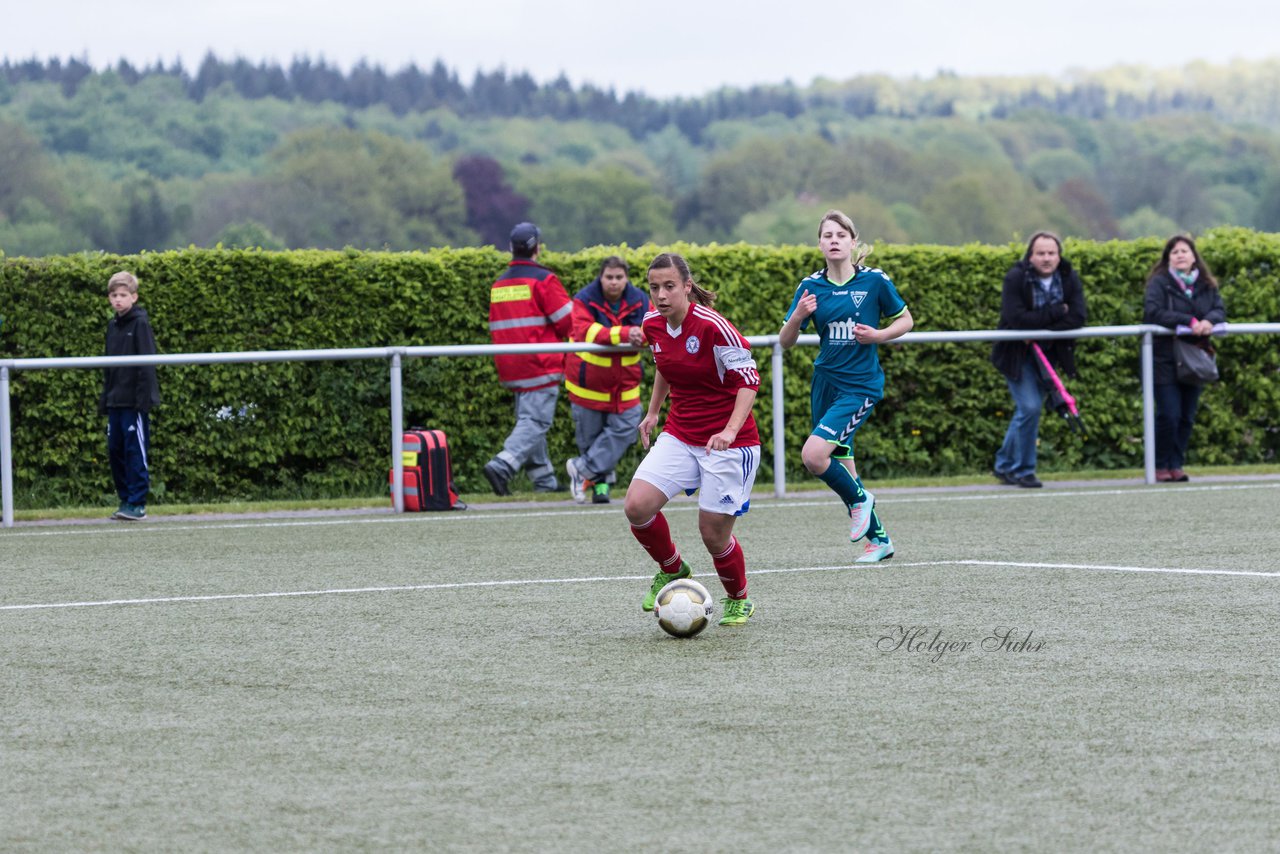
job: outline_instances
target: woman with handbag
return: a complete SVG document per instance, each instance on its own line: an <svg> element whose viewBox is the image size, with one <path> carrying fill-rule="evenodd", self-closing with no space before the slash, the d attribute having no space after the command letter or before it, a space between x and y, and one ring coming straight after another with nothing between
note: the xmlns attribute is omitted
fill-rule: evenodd
<svg viewBox="0 0 1280 854"><path fill-rule="evenodd" d="M1156 337L1153 344L1156 447L1155 452L1156 480L1160 482L1184 482L1190 478L1182 470L1203 384L1216 378L1216 371L1203 356L1214 354L1209 338L1215 324L1226 322L1226 313L1217 283L1190 236L1175 235L1166 242L1160 259L1151 270L1145 289L1143 322L1176 329L1180 326L1188 328L1190 335ZM1194 351L1184 356L1177 352L1188 348Z"/></svg>

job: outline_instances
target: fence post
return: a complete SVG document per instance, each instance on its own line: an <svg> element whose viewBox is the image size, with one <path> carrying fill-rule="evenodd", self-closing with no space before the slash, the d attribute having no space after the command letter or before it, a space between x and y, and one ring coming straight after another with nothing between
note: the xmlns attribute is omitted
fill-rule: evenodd
<svg viewBox="0 0 1280 854"><path fill-rule="evenodd" d="M403 464L403 421L401 353L396 351L391 354L390 374L391 394L390 398L391 418L391 440L392 466L391 488L394 512L404 513L403 481L404 477Z"/></svg>
<svg viewBox="0 0 1280 854"><path fill-rule="evenodd" d="M786 493L785 462L785 407L783 391L783 349L779 341L775 340L772 346L771 357L772 393L772 412L774 471L774 489L776 498L784 498Z"/></svg>
<svg viewBox="0 0 1280 854"><path fill-rule="evenodd" d="M1154 396L1153 341L1153 334L1145 331L1141 338L1141 366L1143 414L1144 480L1147 485L1155 483L1155 429Z"/></svg>
<svg viewBox="0 0 1280 854"><path fill-rule="evenodd" d="M0 366L0 494L0 515L3 527L8 528L13 527L13 496L10 399L9 368Z"/></svg>

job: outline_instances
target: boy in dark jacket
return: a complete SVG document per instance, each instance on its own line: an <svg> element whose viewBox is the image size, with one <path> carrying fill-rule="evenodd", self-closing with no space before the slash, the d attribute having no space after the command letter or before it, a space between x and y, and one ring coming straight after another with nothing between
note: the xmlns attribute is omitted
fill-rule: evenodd
<svg viewBox="0 0 1280 854"><path fill-rule="evenodd" d="M99 404L99 413L108 417L108 452L111 472L121 504L111 519L140 520L146 517L145 500L150 487L147 458L149 439L149 410L160 402L155 366L127 366L104 368L104 385ZM136 305L138 298L138 280L132 273L123 271L111 276L108 285L108 298L115 313L107 327L105 354L109 356L153 355L158 351L146 311Z"/></svg>

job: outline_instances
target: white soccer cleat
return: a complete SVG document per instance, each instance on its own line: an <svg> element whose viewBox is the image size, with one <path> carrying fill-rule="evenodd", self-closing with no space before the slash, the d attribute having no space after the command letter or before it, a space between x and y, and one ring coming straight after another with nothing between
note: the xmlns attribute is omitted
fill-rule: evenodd
<svg viewBox="0 0 1280 854"><path fill-rule="evenodd" d="M866 498L863 502L853 505L850 509L850 538L851 542L856 542L865 536L868 532L875 499L871 491L865 491Z"/></svg>
<svg viewBox="0 0 1280 854"><path fill-rule="evenodd" d="M569 479L569 483L570 491L575 502L581 504L585 503L586 499L585 486L585 478L579 471L572 458L566 460L566 469Z"/></svg>
<svg viewBox="0 0 1280 854"><path fill-rule="evenodd" d="M868 542L864 551L864 554L856 559L854 563L877 563L891 558L895 555L895 551L891 541L886 540L884 543L874 543Z"/></svg>

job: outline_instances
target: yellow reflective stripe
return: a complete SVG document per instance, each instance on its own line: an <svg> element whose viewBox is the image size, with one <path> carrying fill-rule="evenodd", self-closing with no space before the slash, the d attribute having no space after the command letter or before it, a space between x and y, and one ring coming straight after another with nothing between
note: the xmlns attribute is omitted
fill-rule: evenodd
<svg viewBox="0 0 1280 854"><path fill-rule="evenodd" d="M597 322L593 322L586 331L584 341L594 343L594 338L599 331L604 328L603 325Z"/></svg>
<svg viewBox="0 0 1280 854"><path fill-rule="evenodd" d="M531 299L531 289L529 285L522 284L518 285L495 287L491 289L491 303L501 303Z"/></svg>
<svg viewBox="0 0 1280 854"><path fill-rule="evenodd" d="M634 365L641 361L641 353L625 354L620 354L616 357L606 356L597 353L585 352L580 352L575 354L585 362L598 367L608 368L613 366L611 358L618 358L620 365L625 367Z"/></svg>
<svg viewBox="0 0 1280 854"><path fill-rule="evenodd" d="M565 386L569 392L585 399L607 402L612 398L609 393L596 391L584 388L566 379ZM640 387L636 387L624 390L620 396L620 400L625 401L636 400L640 398Z"/></svg>
<svg viewBox="0 0 1280 854"><path fill-rule="evenodd" d="M605 392L600 392L584 388L570 381L566 380L565 385L566 389L571 393L585 399L606 402L610 400L610 394Z"/></svg>
<svg viewBox="0 0 1280 854"><path fill-rule="evenodd" d="M621 326L615 326L610 328L610 339L612 344L617 345L621 343Z"/></svg>
<svg viewBox="0 0 1280 854"><path fill-rule="evenodd" d="M600 367L607 368L612 366L609 356L590 352L580 352L575 354L586 363Z"/></svg>

